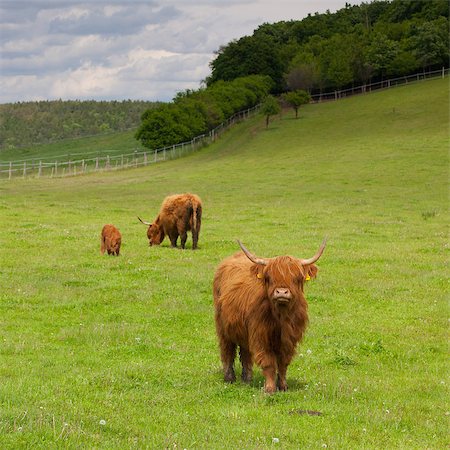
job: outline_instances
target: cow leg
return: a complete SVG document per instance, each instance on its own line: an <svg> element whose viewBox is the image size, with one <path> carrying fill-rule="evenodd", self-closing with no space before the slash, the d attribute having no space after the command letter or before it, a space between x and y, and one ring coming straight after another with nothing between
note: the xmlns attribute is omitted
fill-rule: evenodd
<svg viewBox="0 0 450 450"><path fill-rule="evenodd" d="M194 229L192 229L192 233L193 245L192 249L197 249L198 241L198 230Z"/></svg>
<svg viewBox="0 0 450 450"><path fill-rule="evenodd" d="M262 368L263 375L265 379L265 384L264 389L266 393L271 394L276 392L276 374L277 362L275 356L270 354L263 357L260 365Z"/></svg>
<svg viewBox="0 0 450 450"><path fill-rule="evenodd" d="M105 246L104 239L102 239L101 242L101 254L103 255L105 251Z"/></svg>
<svg viewBox="0 0 450 450"><path fill-rule="evenodd" d="M187 238L187 232L182 232L184 233L180 233L181 243L181 248L184 249L185 249L185 245Z"/></svg>
<svg viewBox="0 0 450 450"><path fill-rule="evenodd" d="M230 341L221 340L220 346L221 348L221 357L223 365L224 377L225 382L234 382L236 379L234 368L234 361L236 353L236 345Z"/></svg>
<svg viewBox="0 0 450 450"><path fill-rule="evenodd" d="M277 388L281 391L286 391L288 388L286 378L287 369L287 365L282 363L279 360L278 365Z"/></svg>
<svg viewBox="0 0 450 450"><path fill-rule="evenodd" d="M178 232L176 231L171 231L169 234L169 238L171 242L171 246L173 247L177 247Z"/></svg>
<svg viewBox="0 0 450 450"><path fill-rule="evenodd" d="M240 359L242 367L242 375L241 377L244 382L250 382L252 381L253 371L253 365L251 353L246 349L240 347Z"/></svg>

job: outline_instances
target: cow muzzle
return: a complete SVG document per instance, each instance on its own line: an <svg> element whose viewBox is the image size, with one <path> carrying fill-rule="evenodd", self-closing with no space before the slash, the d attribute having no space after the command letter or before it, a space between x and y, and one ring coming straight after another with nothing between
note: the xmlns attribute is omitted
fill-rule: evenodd
<svg viewBox="0 0 450 450"><path fill-rule="evenodd" d="M288 288L276 288L274 291L273 295L273 299L279 304L288 304L292 298L292 294Z"/></svg>

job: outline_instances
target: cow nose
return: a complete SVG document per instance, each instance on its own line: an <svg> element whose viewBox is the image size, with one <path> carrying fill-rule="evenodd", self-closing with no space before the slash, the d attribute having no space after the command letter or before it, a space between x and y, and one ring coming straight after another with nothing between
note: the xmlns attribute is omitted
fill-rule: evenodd
<svg viewBox="0 0 450 450"><path fill-rule="evenodd" d="M290 298L291 296L291 294L288 288L276 288L274 293L276 298Z"/></svg>

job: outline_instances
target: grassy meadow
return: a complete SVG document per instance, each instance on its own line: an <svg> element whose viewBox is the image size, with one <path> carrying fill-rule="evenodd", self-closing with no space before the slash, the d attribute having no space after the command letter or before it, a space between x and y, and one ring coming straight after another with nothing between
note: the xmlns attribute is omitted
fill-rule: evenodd
<svg viewBox="0 0 450 450"><path fill-rule="evenodd" d="M449 446L448 309L447 264L448 246L448 183L449 87L448 79L429 81L348 99L302 107L297 121L292 110L272 121L267 131L261 116L234 127L215 144L187 157L143 168L60 179L18 179L0 182L0 448L5 449L34 448L169 449L441 449ZM257 255L267 257L283 254L309 258L316 251L325 235L329 243L320 261L318 278L306 286L311 324L288 371L289 391L269 396L262 392L263 378L258 368L251 384L224 384L215 333L212 302L212 277L220 260L238 250L237 237ZM170 248L167 240L159 247L148 248L146 229L137 219L153 220L165 195L191 191L203 199L204 211L198 251L192 251L190 234L185 251ZM114 223L123 234L121 257L100 256L100 230L105 223Z"/></svg>

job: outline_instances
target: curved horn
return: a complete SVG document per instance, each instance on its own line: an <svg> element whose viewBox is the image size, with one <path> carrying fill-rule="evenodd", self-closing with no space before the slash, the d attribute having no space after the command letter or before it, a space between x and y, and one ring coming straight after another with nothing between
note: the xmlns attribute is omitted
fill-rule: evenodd
<svg viewBox="0 0 450 450"><path fill-rule="evenodd" d="M325 248L327 240L327 238L325 237L319 249L316 254L312 257L308 259L299 259L300 263L303 265L307 265L315 263L321 256Z"/></svg>
<svg viewBox="0 0 450 450"><path fill-rule="evenodd" d="M149 222L144 221L139 217L138 216L139 221L144 224L149 226L150 225L152 224Z"/></svg>
<svg viewBox="0 0 450 450"><path fill-rule="evenodd" d="M263 265L267 265L267 261L265 259L261 258L259 258L254 255L242 244L240 240L237 240L238 243L244 253L250 260L256 264Z"/></svg>

